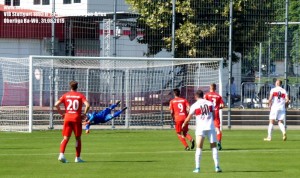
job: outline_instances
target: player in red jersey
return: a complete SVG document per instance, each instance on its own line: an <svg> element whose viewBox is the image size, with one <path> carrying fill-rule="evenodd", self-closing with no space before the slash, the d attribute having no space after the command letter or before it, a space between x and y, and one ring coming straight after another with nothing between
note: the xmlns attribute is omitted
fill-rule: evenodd
<svg viewBox="0 0 300 178"><path fill-rule="evenodd" d="M190 150L190 148L187 143L185 139L186 137L191 143L191 149L194 149L194 141L192 137L188 134L188 125L182 128L182 124L183 124L188 114L189 106L189 104L187 100L183 98L180 97L180 91L179 89L175 89L173 90L175 98L174 99L170 101L170 109L172 118L175 122L175 127L178 138L182 143L184 146L186 151Z"/></svg>
<svg viewBox="0 0 300 178"><path fill-rule="evenodd" d="M215 111L214 116L215 114L214 120L214 124L217 134L217 140L218 140L217 144L218 150L221 150L222 148L221 144L222 136L222 132L220 128L220 115L219 117L220 109L222 109L224 107L224 103L222 97L217 93L216 92L216 84L214 83L213 82L210 86L210 92L206 93L204 97L204 99L208 100L212 102L213 102L215 110L213 111Z"/></svg>
<svg viewBox="0 0 300 178"><path fill-rule="evenodd" d="M78 84L76 81L72 81L69 83L70 87L70 91L66 93L55 103L55 107L56 107L59 114L64 118L64 122L62 134L63 134L63 139L60 146L60 154L58 158L58 160L62 162L62 163L66 163L67 161L64 155L65 149L73 131L76 138L76 155L75 162L83 162L80 157L81 149L81 145L82 123L82 119L83 115L86 115L89 110L90 106L89 102L86 99L84 95L78 92L77 93ZM64 104L65 108L65 114L60 108L60 104ZM84 103L85 107L84 113L82 113L82 106Z"/></svg>

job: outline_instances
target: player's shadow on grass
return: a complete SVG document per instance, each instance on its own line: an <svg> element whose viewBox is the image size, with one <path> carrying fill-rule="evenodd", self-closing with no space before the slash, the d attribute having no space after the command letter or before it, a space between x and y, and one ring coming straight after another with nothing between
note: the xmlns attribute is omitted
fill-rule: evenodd
<svg viewBox="0 0 300 178"><path fill-rule="evenodd" d="M284 148L227 148L223 150L220 152L225 151L223 152L230 151L242 151L253 150L251 151L260 150L266 150L266 149L270 150L275 149L273 150L286 149Z"/></svg>
<svg viewBox="0 0 300 178"><path fill-rule="evenodd" d="M95 134L108 135L114 134L112 135L119 134L135 134L139 132L131 131L116 131L114 132L106 132L104 133L100 132L102 133L98 132L94 132ZM111 130L106 130L109 131Z"/></svg>
<svg viewBox="0 0 300 178"><path fill-rule="evenodd" d="M300 140L298 139L299 140L295 139L289 139L285 142L299 142Z"/></svg>
<svg viewBox="0 0 300 178"><path fill-rule="evenodd" d="M39 148L27 147L29 148L23 147L11 147L1 148L0 146L0 150L30 150L41 149L43 148Z"/></svg>
<svg viewBox="0 0 300 178"><path fill-rule="evenodd" d="M113 160L108 161L107 159L107 161L103 160L101 161L86 161L89 162L104 162L119 163L154 163L159 161L153 160L144 160L146 161L140 160L135 161L131 160L117 160L113 161Z"/></svg>
<svg viewBox="0 0 300 178"><path fill-rule="evenodd" d="M278 172L284 172L281 170L256 170L258 171L254 170L243 170L245 171L242 170L240 171L225 171L222 173L227 173L225 172L230 173L263 173Z"/></svg>

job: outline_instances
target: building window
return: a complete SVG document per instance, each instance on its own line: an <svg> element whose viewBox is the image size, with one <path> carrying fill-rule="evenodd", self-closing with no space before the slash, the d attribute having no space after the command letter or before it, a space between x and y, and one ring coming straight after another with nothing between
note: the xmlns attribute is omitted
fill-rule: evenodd
<svg viewBox="0 0 300 178"><path fill-rule="evenodd" d="M81 3L81 0L74 0L74 3Z"/></svg>
<svg viewBox="0 0 300 178"><path fill-rule="evenodd" d="M13 6L20 6L20 0L14 0L13 2Z"/></svg>
<svg viewBox="0 0 300 178"><path fill-rule="evenodd" d="M71 0L63 0L63 4L71 4Z"/></svg>
<svg viewBox="0 0 300 178"><path fill-rule="evenodd" d="M42 0L42 5L49 5L50 4L50 0Z"/></svg>
<svg viewBox="0 0 300 178"><path fill-rule="evenodd" d="M6 5L10 6L11 4L11 0L5 0L5 5Z"/></svg>
<svg viewBox="0 0 300 178"><path fill-rule="evenodd" d="M35 5L40 5L41 1L39 0L34 0L33 3Z"/></svg>

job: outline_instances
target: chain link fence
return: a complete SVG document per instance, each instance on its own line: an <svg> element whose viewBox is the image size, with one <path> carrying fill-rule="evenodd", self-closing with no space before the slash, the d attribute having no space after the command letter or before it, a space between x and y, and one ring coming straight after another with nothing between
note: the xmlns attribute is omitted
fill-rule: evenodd
<svg viewBox="0 0 300 178"><path fill-rule="evenodd" d="M178 57L189 58L193 57L210 58L224 58L227 66L229 31L229 0L219 1L182 1L176 0L175 17L172 16L173 7L171 2L162 0L154 1L120 0L88 1L58 1L54 4L50 1L20 1L15 4L13 0L0 3L0 21L1 25L0 34L0 57L27 57L31 55L83 56L91 56L95 57L104 56L127 57ZM261 82L256 80L257 76L270 79L284 77L284 39L285 0L277 0L273 2L257 0L249 1L234 1L233 18L233 61L235 66L232 72L238 85L244 82ZM299 83L299 25L290 23L288 37L288 75L291 84ZM299 21L299 15L300 6L298 1L290 0L290 21ZM173 33L174 35L174 50L172 45ZM175 22L175 27L172 31L172 22Z"/></svg>

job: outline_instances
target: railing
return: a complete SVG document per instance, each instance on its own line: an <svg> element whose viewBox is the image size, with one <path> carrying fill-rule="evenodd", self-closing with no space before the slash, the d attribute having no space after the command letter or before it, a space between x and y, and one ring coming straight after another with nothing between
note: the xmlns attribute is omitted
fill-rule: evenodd
<svg viewBox="0 0 300 178"><path fill-rule="evenodd" d="M273 84L267 83L266 83L265 83L243 82L240 87L240 92L241 90L240 97L241 95L240 107L245 108L243 109L252 108L268 108L268 100L270 92L270 91L274 86ZM289 108L294 109L299 109L300 107L300 100L299 102L300 96L300 84L294 84L290 85L290 83L287 88L287 92L290 100L290 103Z"/></svg>

